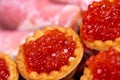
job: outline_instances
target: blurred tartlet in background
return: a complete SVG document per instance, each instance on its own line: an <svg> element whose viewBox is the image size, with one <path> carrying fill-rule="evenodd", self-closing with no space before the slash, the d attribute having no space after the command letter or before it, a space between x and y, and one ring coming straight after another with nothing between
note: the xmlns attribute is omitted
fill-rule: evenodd
<svg viewBox="0 0 120 80"><path fill-rule="evenodd" d="M0 51L0 79L3 80L18 80L19 78L19 73L18 72L16 62L12 59L14 58L12 58L8 55L4 53L1 53Z"/></svg>

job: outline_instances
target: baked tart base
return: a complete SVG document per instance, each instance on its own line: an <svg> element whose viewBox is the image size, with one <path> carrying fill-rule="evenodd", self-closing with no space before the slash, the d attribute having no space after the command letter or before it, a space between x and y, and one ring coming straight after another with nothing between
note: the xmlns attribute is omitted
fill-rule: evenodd
<svg viewBox="0 0 120 80"><path fill-rule="evenodd" d="M86 67L84 70L84 75L79 79L82 80L92 80L93 76L89 68Z"/></svg>
<svg viewBox="0 0 120 80"><path fill-rule="evenodd" d="M8 80L18 80L19 78L19 74L17 68L17 66L14 60L8 55L4 53L0 53L0 58L5 60L8 67L8 70L10 74L8 78Z"/></svg>
<svg viewBox="0 0 120 80"><path fill-rule="evenodd" d="M30 72L27 71L26 68L24 56L24 53L23 46L20 46L20 48L19 52L17 56L17 62L18 68L21 74L25 79L30 80L28 79L32 80L30 79L35 80L58 80L64 78L74 70L80 62L82 58L83 54L83 49L82 44L79 37L76 32L75 32L70 28L64 28L59 26L53 27L47 26L49 27L44 28L46 29L38 30L36 31L33 36L29 36L26 40L26 43L30 42L28 41L33 41L37 39L43 35L44 35L44 31L45 32L48 30L52 30L57 29L62 32L66 35L69 36L73 36L73 41L77 42L76 43L76 47L74 51L74 53L75 57L73 57L69 58L69 65L65 65L61 67L59 71L51 71L48 75L48 73L43 72L39 74L38 73L34 71Z"/></svg>
<svg viewBox="0 0 120 80"><path fill-rule="evenodd" d="M120 38L116 38L114 41L110 40L104 41L104 42L100 40L95 40L94 42L90 42L83 40L87 47L89 47L89 48L101 51L103 50L107 50L111 47L114 47L119 46L120 42Z"/></svg>

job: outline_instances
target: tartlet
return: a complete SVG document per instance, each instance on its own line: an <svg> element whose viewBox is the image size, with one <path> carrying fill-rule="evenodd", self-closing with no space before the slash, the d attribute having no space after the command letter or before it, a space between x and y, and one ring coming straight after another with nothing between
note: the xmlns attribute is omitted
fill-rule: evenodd
<svg viewBox="0 0 120 80"><path fill-rule="evenodd" d="M74 70L80 62L82 58L83 54L83 49L82 44L79 37L75 31L74 31L70 28L64 28L59 26L53 27L49 26L45 28L40 30L35 31L34 35L33 36L29 36L26 40L25 44L21 45L19 51L19 52L16 59L17 59L17 62L18 68L21 74L25 79L30 80L58 80L64 78ZM33 62L30 62L30 60L31 58ZM32 55L31 57L29 56ZM36 55L38 56L35 56Z"/></svg>
<svg viewBox="0 0 120 80"><path fill-rule="evenodd" d="M14 60L8 55L4 53L0 53L0 80L18 80L19 78L19 72L18 74L17 66Z"/></svg>
<svg viewBox="0 0 120 80"><path fill-rule="evenodd" d="M120 48L116 47L118 48L110 48L106 51L101 51L96 55L94 57L94 55L89 58L86 63L87 65L87 66L84 70L84 75L82 76L80 80L119 80L120 76Z"/></svg>
<svg viewBox="0 0 120 80"><path fill-rule="evenodd" d="M83 41L86 45L88 47L92 49L99 50L106 50L113 46L116 46L120 44L120 17L119 13L120 15L120 7L119 9L120 3L119 5L120 1L120 0L103 0L100 2L94 2L90 5L89 6L87 11L85 12L83 16L83 20L80 28L80 34Z"/></svg>

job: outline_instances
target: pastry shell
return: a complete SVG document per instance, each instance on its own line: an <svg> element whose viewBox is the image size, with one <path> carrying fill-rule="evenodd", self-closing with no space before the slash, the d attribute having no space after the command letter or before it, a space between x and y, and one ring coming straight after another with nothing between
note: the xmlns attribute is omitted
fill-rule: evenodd
<svg viewBox="0 0 120 80"><path fill-rule="evenodd" d="M116 38L113 42L113 40L108 40L104 41L100 40L95 40L91 42L86 40L81 37L82 40L88 48L89 48L100 51L104 50L108 50L110 47L114 47L119 46L120 42L120 37ZM80 37L81 36L84 34L80 33ZM82 26L81 24L80 31Z"/></svg>
<svg viewBox="0 0 120 80"><path fill-rule="evenodd" d="M81 76L80 80L92 80L93 76L89 68L86 67L84 70L84 74L85 75Z"/></svg>
<svg viewBox="0 0 120 80"><path fill-rule="evenodd" d="M58 71L53 71L48 74L46 73L42 73L38 74L38 73L34 71L30 72L27 72L26 69L24 57L24 53L22 45L20 47L19 52L16 59L17 59L17 62L18 68L21 74L25 79L30 80L58 80L64 78L74 70L80 62L82 58L83 54L83 49L82 44L79 37L75 31L74 31L70 28L64 28L59 26L53 27L49 26L44 29L38 30L37 30L34 34L33 36L29 36L26 40L26 43L30 42L28 41L33 41L42 36L43 34L44 36L44 32L46 32L48 30L52 30L57 29L62 32L66 34L65 35L69 36L73 36L73 40L77 43L76 48L74 52L75 57L73 57L69 58L69 60L70 64L68 65L66 65L62 66L60 70Z"/></svg>
<svg viewBox="0 0 120 80"><path fill-rule="evenodd" d="M18 80L19 78L19 74L17 68L17 66L14 60L8 55L4 53L0 53L0 58L5 60L8 67L9 73L10 71L10 77L9 75L8 80Z"/></svg>
<svg viewBox="0 0 120 80"><path fill-rule="evenodd" d="M116 38L113 42L112 40L108 40L103 42L102 40L96 40L93 42L91 42L83 40L83 41L86 45L88 47L92 49L99 50L99 51L106 50L107 50L111 47L115 47L119 46L120 42L120 37L118 38Z"/></svg>

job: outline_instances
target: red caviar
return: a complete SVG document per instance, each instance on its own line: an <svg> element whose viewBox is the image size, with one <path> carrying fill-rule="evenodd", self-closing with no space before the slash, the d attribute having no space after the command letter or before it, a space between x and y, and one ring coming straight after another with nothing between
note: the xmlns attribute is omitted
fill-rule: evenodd
<svg viewBox="0 0 120 80"><path fill-rule="evenodd" d="M46 31L44 35L34 41L30 41L29 43L25 44L24 43L24 48L25 60L27 65L27 69L29 72L34 71L38 73L44 72L48 73L54 70L60 70L61 67L65 65L68 65L69 63L69 59L70 57L74 57L74 51L76 47L76 45L75 40L74 42L72 36L67 36L62 32L56 29L54 30L50 30Z"/></svg>
<svg viewBox="0 0 120 80"><path fill-rule="evenodd" d="M8 80L8 78L10 75L8 68L8 67L5 60L4 59L0 59L0 80Z"/></svg>
<svg viewBox="0 0 120 80"><path fill-rule="evenodd" d="M87 62L88 67L92 72L93 76L93 80L119 80L120 78L120 52L119 52L114 49L111 48L107 51L103 51L98 54L95 56L90 57Z"/></svg>
<svg viewBox="0 0 120 80"><path fill-rule="evenodd" d="M113 0L113 1L111 0L111 2L108 0L104 0L100 2L93 2L90 6L89 4L88 11L85 12L83 16L83 24L81 30L82 35L81 35L83 39L91 42L95 40L100 40L104 41L109 40L114 40L119 37L120 37L120 0Z"/></svg>

